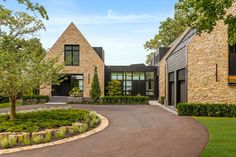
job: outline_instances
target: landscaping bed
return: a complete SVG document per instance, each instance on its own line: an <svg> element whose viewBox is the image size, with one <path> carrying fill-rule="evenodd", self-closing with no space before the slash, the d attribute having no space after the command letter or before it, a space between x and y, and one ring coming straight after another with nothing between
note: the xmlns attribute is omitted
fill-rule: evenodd
<svg viewBox="0 0 236 157"><path fill-rule="evenodd" d="M81 134L92 129L96 127L100 124L101 119L96 115L96 113L85 110L73 110L69 108L58 108L54 109L41 109L33 111L21 112L17 113L16 120L11 122L8 114L0 114L0 142L1 148L5 148L16 147L35 144L43 143L57 140L76 135Z"/></svg>
<svg viewBox="0 0 236 157"><path fill-rule="evenodd" d="M205 126L208 130L209 134L209 142L205 149L204 150L201 155L201 157L232 157L236 156L236 148L235 150L236 144L236 135L235 137L236 131L236 118L222 118L214 117L216 118L210 117L194 117L194 119L195 119Z"/></svg>

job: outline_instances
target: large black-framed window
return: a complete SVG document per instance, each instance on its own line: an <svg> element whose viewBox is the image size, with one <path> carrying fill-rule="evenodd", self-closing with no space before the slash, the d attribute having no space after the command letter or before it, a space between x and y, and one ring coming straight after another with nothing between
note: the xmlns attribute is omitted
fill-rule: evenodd
<svg viewBox="0 0 236 157"><path fill-rule="evenodd" d="M64 57L65 65L68 66L79 66L80 54L80 46L78 45L65 45L64 48Z"/></svg>
<svg viewBox="0 0 236 157"><path fill-rule="evenodd" d="M229 46L229 75L232 76L236 76L236 44L232 46L230 44Z"/></svg>
<svg viewBox="0 0 236 157"><path fill-rule="evenodd" d="M83 79L84 81L83 74L80 74L76 75L78 74L75 74L71 75L71 88L78 87L79 87L82 92L84 89L84 88L83 85L84 87Z"/></svg>

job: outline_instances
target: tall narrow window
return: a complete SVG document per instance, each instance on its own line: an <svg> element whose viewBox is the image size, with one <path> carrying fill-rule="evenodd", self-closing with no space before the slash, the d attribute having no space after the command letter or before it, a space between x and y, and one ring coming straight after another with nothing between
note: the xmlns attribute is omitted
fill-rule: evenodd
<svg viewBox="0 0 236 157"><path fill-rule="evenodd" d="M79 64L79 45L65 45L64 52L64 57L65 65L68 66L78 66Z"/></svg>

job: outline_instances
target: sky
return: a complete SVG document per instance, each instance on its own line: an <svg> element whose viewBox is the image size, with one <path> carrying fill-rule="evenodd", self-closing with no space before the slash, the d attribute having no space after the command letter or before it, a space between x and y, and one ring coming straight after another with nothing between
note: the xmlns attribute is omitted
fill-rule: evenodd
<svg viewBox="0 0 236 157"><path fill-rule="evenodd" d="M95 47L102 47L105 51L105 65L126 65L144 63L148 53L144 48L144 43L153 37L158 31L159 23L169 17L173 17L174 11L174 5L178 0L102 0L33 0L31 1L39 3L45 7L48 13L49 19L48 21L44 21L46 27L46 31L41 31L37 33L45 49L51 48L52 46L67 27L72 22L76 25L91 45ZM19 9L19 5L14 0L8 0L5 4L6 7L14 9Z"/></svg>

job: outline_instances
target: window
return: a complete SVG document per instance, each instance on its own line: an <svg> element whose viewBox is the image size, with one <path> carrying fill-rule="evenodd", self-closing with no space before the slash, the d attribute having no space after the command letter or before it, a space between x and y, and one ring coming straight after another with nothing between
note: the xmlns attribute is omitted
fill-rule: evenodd
<svg viewBox="0 0 236 157"><path fill-rule="evenodd" d="M131 95L132 89L132 81L124 81L123 84L123 88L125 96L126 95Z"/></svg>
<svg viewBox="0 0 236 157"><path fill-rule="evenodd" d="M232 46L229 45L229 75L234 76L236 75L236 45Z"/></svg>
<svg viewBox="0 0 236 157"><path fill-rule="evenodd" d="M77 87L79 87L82 92L83 90L83 75L72 75L71 78L71 82L72 88Z"/></svg>
<svg viewBox="0 0 236 157"><path fill-rule="evenodd" d="M132 80L132 73L130 72L126 72L125 75L125 80Z"/></svg>
<svg viewBox="0 0 236 157"><path fill-rule="evenodd" d="M154 88L155 84L154 83L154 72L146 72L146 95L150 96L154 96L155 93Z"/></svg>
<svg viewBox="0 0 236 157"><path fill-rule="evenodd" d="M145 76L144 72L134 72L133 75L133 80L145 80Z"/></svg>
<svg viewBox="0 0 236 157"><path fill-rule="evenodd" d="M123 80L123 73L112 73L111 76L111 80Z"/></svg>
<svg viewBox="0 0 236 157"><path fill-rule="evenodd" d="M65 65L68 66L78 66L79 64L79 45L65 45L64 52L64 57Z"/></svg>

